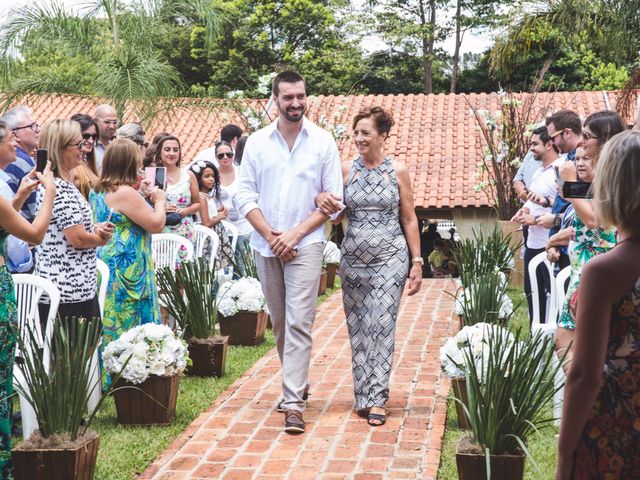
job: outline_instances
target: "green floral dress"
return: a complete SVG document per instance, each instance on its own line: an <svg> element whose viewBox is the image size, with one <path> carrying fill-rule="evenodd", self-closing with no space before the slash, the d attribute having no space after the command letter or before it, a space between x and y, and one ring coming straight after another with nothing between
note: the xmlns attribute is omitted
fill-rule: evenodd
<svg viewBox="0 0 640 480"><path fill-rule="evenodd" d="M567 294L558 321L558 326L571 330L575 329L575 324L578 288L583 266L593 257L606 252L613 248L616 244L616 230L599 228L591 229L587 228L577 215L574 218L573 226L575 233L575 240L572 240L569 245L569 252L571 263L571 270Z"/></svg>
<svg viewBox="0 0 640 480"><path fill-rule="evenodd" d="M110 242L98 250L98 257L109 266L110 275L104 309L103 322L103 346L118 338L126 331L141 324L152 323L160 324L161 320L152 254L150 234L121 213L114 212L110 221L115 225L113 237ZM95 222L104 222L108 217L110 208L106 205L105 194L92 191L90 197Z"/></svg>
<svg viewBox="0 0 640 480"><path fill-rule="evenodd" d="M0 269L0 479L7 479L12 478L11 471L11 430L13 395L13 370L17 337L17 306L13 281L7 268L4 264ZM0 227L0 256L6 260L5 244L8 234Z"/></svg>

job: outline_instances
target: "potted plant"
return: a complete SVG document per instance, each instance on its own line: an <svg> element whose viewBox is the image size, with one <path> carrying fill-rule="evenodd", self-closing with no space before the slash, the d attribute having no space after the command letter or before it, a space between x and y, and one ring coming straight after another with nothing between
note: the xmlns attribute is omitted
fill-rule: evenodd
<svg viewBox="0 0 640 480"><path fill-rule="evenodd" d="M463 327L454 337L449 338L440 350L440 357L441 367L445 374L451 379L454 395L459 427L466 430L470 429L469 421L463 408L467 404L466 375L467 363L465 355L465 348L470 347L476 361L488 353L488 342L486 335L491 329L503 327L482 322ZM507 330L505 336L509 342L513 342L514 338Z"/></svg>
<svg viewBox="0 0 640 480"><path fill-rule="evenodd" d="M121 378L115 383L113 394L119 423L136 425L159 424L168 424L174 419L180 378L189 361L187 345L167 325L145 324L129 330L107 345L103 354L104 367L111 374L121 373Z"/></svg>
<svg viewBox="0 0 640 480"><path fill-rule="evenodd" d="M455 297L454 313L459 316L461 327L465 325L472 325L479 322L483 322L506 325L514 310L513 304L507 293L508 283L505 275L500 270L480 276L473 280L465 287L464 285L459 288Z"/></svg>
<svg viewBox="0 0 640 480"><path fill-rule="evenodd" d="M15 480L56 480L91 479L94 472L99 443L99 435L90 429L92 421L103 403L104 395L92 410L87 411L88 401L94 389L100 388L100 381L92 381L91 357L101 341L102 327L100 320L72 319L68 322L56 321L43 352L37 335L28 324L25 338L18 336L18 344L23 355L17 364L22 380L16 386L17 391L25 398L35 412L39 428L11 451Z"/></svg>
<svg viewBox="0 0 640 480"><path fill-rule="evenodd" d="M556 363L553 339L538 332L527 340L521 339L520 332L516 332L515 341L509 332L502 328L484 328L483 354L478 356L471 342L463 347L468 404L464 407L471 429L471 436L462 438L458 445L456 460L460 480L498 478L502 480L519 480L523 478L525 456L532 460L526 446L528 435L545 427L552 425L554 421L551 405L555 392L562 386L554 384L554 379L564 360Z"/></svg>
<svg viewBox="0 0 640 480"><path fill-rule="evenodd" d="M168 268L161 269L158 273L157 278L159 287L163 290L166 307L172 317L178 321L183 331L183 335L187 342L189 355L192 362L187 368L186 373L192 375L208 377L212 376L221 377L225 371L228 337L216 335L216 327L218 315L216 289L216 272L210 268L205 258L202 257L194 261L184 262L175 274Z"/></svg>
<svg viewBox="0 0 640 480"><path fill-rule="evenodd" d="M339 267L340 259L340 251L337 245L331 241L327 241L323 253L323 262L324 268L327 272L327 277L326 288L334 288L336 273Z"/></svg>
<svg viewBox="0 0 640 480"><path fill-rule="evenodd" d="M263 342L267 321L267 307L260 283L256 278L245 277L225 283L220 288L218 292L218 310L220 314L218 318L221 334L229 336L229 344L236 345L256 346Z"/></svg>

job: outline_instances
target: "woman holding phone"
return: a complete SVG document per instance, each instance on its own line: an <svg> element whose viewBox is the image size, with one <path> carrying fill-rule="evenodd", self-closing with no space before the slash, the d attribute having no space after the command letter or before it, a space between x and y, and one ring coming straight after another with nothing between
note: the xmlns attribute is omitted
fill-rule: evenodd
<svg viewBox="0 0 640 480"><path fill-rule="evenodd" d="M139 147L130 139L116 139L107 147L103 160L102 173L90 197L95 221L110 221L114 227L113 239L99 250L98 256L109 266L110 275L104 309L103 346L114 340L124 332L136 326L147 323L160 323L160 314L151 247L151 233L161 233L165 224L166 192L152 187L150 196L154 206L150 206L134 186L138 180L137 174L142 162Z"/></svg>
<svg viewBox="0 0 640 480"><path fill-rule="evenodd" d="M172 135L161 138L156 147L155 162L157 167L164 167L166 171L167 212L176 212L180 217L180 221L177 225L167 226L163 230L167 233L174 233L185 237L189 240L193 240L194 224L193 215L200 210L200 197L197 182L193 173L181 168L181 146L178 138ZM185 252L181 252L181 260Z"/></svg>
<svg viewBox="0 0 640 480"><path fill-rule="evenodd" d="M13 205L6 199L0 196L0 447L0 478L11 478L11 426L13 398L13 369L18 331L17 318L17 305L12 277L7 268L7 255L5 249L5 241L10 234L29 243L38 244L43 240L50 220L56 192L56 184L48 166L43 173L36 173L39 182L44 188L41 205L32 224L19 214L20 207L19 202ZM10 141L10 133L4 122L0 121L0 169L4 170L16 157L15 148Z"/></svg>

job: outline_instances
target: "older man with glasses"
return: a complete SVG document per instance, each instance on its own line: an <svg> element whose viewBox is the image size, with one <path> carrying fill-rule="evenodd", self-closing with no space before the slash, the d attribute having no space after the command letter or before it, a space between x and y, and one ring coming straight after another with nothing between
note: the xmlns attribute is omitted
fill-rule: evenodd
<svg viewBox="0 0 640 480"><path fill-rule="evenodd" d="M7 183L14 193L17 193L22 179L32 171L35 167L34 156L39 143L40 126L34 119L32 111L30 108L24 105L19 105L5 112L1 119L7 126L7 128L10 132L10 139L15 147L16 153L16 160L6 167L5 172L8 178ZM35 217L36 211L36 196L33 192L24 203L21 209L21 214L31 223Z"/></svg>
<svg viewBox="0 0 640 480"><path fill-rule="evenodd" d="M107 147L115 138L119 122L116 110L111 105L103 104L96 107L94 118L98 126L98 132L99 138L95 146L95 151L96 165L99 174L101 172L104 153Z"/></svg>

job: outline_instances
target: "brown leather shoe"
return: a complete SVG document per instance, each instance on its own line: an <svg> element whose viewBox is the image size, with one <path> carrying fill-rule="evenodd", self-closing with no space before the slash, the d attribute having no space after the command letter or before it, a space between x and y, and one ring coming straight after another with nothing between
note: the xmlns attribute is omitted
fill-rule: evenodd
<svg viewBox="0 0 640 480"><path fill-rule="evenodd" d="M305 423L303 419L302 412L296 410L290 409L285 411L285 432L290 433L304 433L305 429Z"/></svg>

